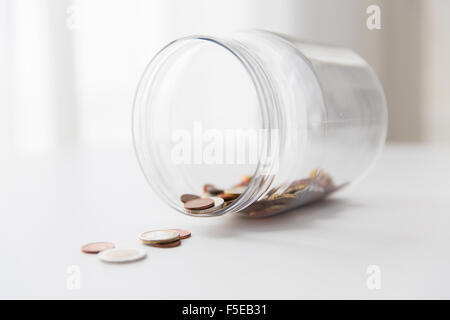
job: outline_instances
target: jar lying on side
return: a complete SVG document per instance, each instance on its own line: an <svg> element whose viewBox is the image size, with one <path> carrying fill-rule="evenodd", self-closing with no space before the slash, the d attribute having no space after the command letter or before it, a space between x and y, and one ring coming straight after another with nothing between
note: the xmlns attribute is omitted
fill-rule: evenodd
<svg viewBox="0 0 450 320"><path fill-rule="evenodd" d="M246 31L233 34L229 37L192 36L176 40L165 47L155 56L147 67L139 84L134 104L133 129L136 153L145 176L156 193L174 209L191 216L217 216L231 211L257 217L271 215L324 197L362 178L373 164L384 145L387 127L387 110L382 88L374 72L362 58L347 49L295 41L285 36L263 31Z"/></svg>

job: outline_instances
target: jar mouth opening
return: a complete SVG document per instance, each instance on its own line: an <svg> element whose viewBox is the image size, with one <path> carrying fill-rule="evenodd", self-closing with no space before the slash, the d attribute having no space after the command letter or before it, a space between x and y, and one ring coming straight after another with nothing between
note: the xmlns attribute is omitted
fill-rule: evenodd
<svg viewBox="0 0 450 320"><path fill-rule="evenodd" d="M140 80L136 93L133 110L133 136L134 146L138 161L147 180L155 192L173 208L184 214L198 217L209 216L219 216L226 213L240 211L258 199L269 187L273 179L277 151L277 144L272 143L275 137L273 132L274 124L270 113L273 112L274 98L269 81L256 57L240 43L231 40L202 36L190 36L173 41L159 51L147 66ZM235 200L227 206L205 213L192 213L185 211L179 198L182 193L200 193L198 189L190 191L183 189L184 180L192 182L185 185L199 185L187 171L169 161L168 153L173 154L173 150L168 150L164 144L170 144L170 136L174 135L173 129L178 125L186 129L193 124L195 132L195 117L192 113L199 115L201 125L207 123L208 129L216 130L209 122L216 124L222 132L228 130L227 125L239 130L241 124L247 129L257 129L258 143L256 161L250 166L241 166L250 169L251 179L245 191ZM208 172L215 169L224 170L223 175L240 171L242 167L231 169L228 162L220 167L216 162L212 168L203 163L191 163L193 171L201 175L200 170ZM244 117L229 117L222 107L243 113ZM214 119L216 112L225 118L226 126L221 122ZM233 96L252 97L245 101L233 100ZM210 111L209 101L220 106ZM175 174L169 177L176 170L180 170L179 180ZM177 119L180 114L184 117L186 124ZM245 89L245 94L234 93L235 90L241 91ZM164 123L168 123L167 129L162 127ZM196 83L207 88L198 88ZM224 75L217 74L219 68ZM204 183L215 183L205 179ZM175 182L181 186L172 186ZM218 57L223 60L215 62ZM187 109L181 106L186 103ZM226 67L220 66L221 61Z"/></svg>

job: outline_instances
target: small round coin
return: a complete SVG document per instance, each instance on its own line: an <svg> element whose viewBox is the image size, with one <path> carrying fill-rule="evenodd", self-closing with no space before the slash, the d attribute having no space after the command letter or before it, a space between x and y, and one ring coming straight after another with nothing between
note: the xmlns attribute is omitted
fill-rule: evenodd
<svg viewBox="0 0 450 320"><path fill-rule="evenodd" d="M182 194L180 198L181 202L185 203L191 200L197 199L200 198L199 196L191 194Z"/></svg>
<svg viewBox="0 0 450 320"><path fill-rule="evenodd" d="M180 239L180 236L178 232L171 230L155 230L151 231L148 231L141 234L139 238L145 244L163 243L167 243L176 241Z"/></svg>
<svg viewBox="0 0 450 320"><path fill-rule="evenodd" d="M143 259L146 255L146 251L144 249L132 248L114 248L106 250L99 253L99 259L105 262L118 263L122 263L135 261Z"/></svg>
<svg viewBox="0 0 450 320"><path fill-rule="evenodd" d="M178 240L178 241L167 243L156 243L152 244L152 246L160 248L171 248L179 246L181 244L181 240Z"/></svg>
<svg viewBox="0 0 450 320"><path fill-rule="evenodd" d="M224 203L224 201L222 198L218 197L212 197L208 199L210 199L213 201L214 205L211 207L206 209L200 210L191 210L185 209L186 212L193 214L205 214L210 213L223 207Z"/></svg>
<svg viewBox="0 0 450 320"><path fill-rule="evenodd" d="M81 247L82 252L91 254L95 254L105 250L108 249L115 248L115 246L113 243L107 242L92 242L94 243L89 243Z"/></svg>
<svg viewBox="0 0 450 320"><path fill-rule="evenodd" d="M189 230L183 229L170 229L168 230L174 231L178 233L180 237L180 239L185 239L190 237L191 236L191 232Z"/></svg>
<svg viewBox="0 0 450 320"><path fill-rule="evenodd" d="M187 202L184 204L184 208L188 210L202 210L210 208L214 206L214 200L213 200L209 198L199 198Z"/></svg>

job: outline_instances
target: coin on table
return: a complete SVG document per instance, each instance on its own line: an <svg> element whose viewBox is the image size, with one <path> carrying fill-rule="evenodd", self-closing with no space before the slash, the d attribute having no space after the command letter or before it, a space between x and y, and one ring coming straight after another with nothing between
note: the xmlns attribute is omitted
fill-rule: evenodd
<svg viewBox="0 0 450 320"><path fill-rule="evenodd" d="M108 249L103 251L99 253L99 259L105 262L118 263L122 263L135 261L143 259L146 255L146 251L144 249L134 248L114 248Z"/></svg>
<svg viewBox="0 0 450 320"><path fill-rule="evenodd" d="M207 199L211 200L213 202L213 206L209 208L201 210L190 210L186 208L185 211L192 214L205 214L210 213L219 209L223 207L224 203L224 199L223 199L219 197L212 197Z"/></svg>
<svg viewBox="0 0 450 320"><path fill-rule="evenodd" d="M227 194L238 195L243 194L247 187L243 186L241 187L233 187L225 190L224 193Z"/></svg>
<svg viewBox="0 0 450 320"><path fill-rule="evenodd" d="M163 243L167 243L176 241L180 239L180 236L178 232L171 230L154 230L152 231L148 231L141 234L139 238L142 242L146 244Z"/></svg>
<svg viewBox="0 0 450 320"><path fill-rule="evenodd" d="M92 242L94 243L89 243L81 247L82 252L86 253L95 254L105 250L108 249L114 248L116 246L112 243L108 242Z"/></svg>
<svg viewBox="0 0 450 320"><path fill-rule="evenodd" d="M174 231L178 233L180 237L180 239L185 239L191 236L191 232L189 230L176 228L177 229L169 229L170 231Z"/></svg>
<svg viewBox="0 0 450 320"><path fill-rule="evenodd" d="M199 196L191 194L182 194L180 198L181 202L185 203L191 200L193 200L201 197L199 197Z"/></svg>
<svg viewBox="0 0 450 320"><path fill-rule="evenodd" d="M176 240L178 241L167 243L157 243L151 244L152 246L160 248L171 248L179 246L181 244L181 240Z"/></svg>
<svg viewBox="0 0 450 320"><path fill-rule="evenodd" d="M184 208L188 210L202 210L210 208L214 206L214 200L213 200L210 198L197 198L199 199L194 199L189 201L184 204Z"/></svg>

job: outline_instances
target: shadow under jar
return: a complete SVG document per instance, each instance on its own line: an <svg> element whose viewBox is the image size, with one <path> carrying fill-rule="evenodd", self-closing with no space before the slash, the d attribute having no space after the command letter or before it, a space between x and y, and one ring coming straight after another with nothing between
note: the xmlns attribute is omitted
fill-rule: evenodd
<svg viewBox="0 0 450 320"><path fill-rule="evenodd" d="M227 37L193 36L173 41L156 54L145 70L136 93L133 116L133 133L136 153L145 176L154 190L165 202L178 211L193 216L218 216L232 211L256 217L272 215L322 198L362 178L373 165L384 144L387 130L387 108L382 88L374 72L362 58L348 49L296 41L286 36L264 31L253 30L234 33ZM180 198L184 193L212 199L213 205L204 200L202 209L195 209L195 202L186 208Z"/></svg>

